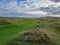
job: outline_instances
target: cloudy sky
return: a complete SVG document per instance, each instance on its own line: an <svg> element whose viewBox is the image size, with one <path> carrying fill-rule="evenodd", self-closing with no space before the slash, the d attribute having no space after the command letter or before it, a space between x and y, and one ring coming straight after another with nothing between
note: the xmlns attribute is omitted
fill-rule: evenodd
<svg viewBox="0 0 60 45"><path fill-rule="evenodd" d="M18 14L16 14L17 13L21 14L24 13L26 15L27 14L30 16L30 13L31 15L36 15L36 16L47 16L47 15L56 16L56 17L60 17L60 0L0 0L0 16L2 16L2 15L5 16L5 15L10 16L10 13L15 13L17 17ZM14 16L13 14L11 14L12 15ZM8 13L8 15L7 14ZM6 14L4 15L4 14ZM23 16L23 15L22 16Z"/></svg>

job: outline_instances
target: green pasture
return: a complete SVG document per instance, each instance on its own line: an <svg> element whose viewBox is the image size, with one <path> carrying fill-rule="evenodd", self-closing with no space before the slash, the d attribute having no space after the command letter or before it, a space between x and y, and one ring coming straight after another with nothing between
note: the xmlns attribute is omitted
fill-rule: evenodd
<svg viewBox="0 0 60 45"><path fill-rule="evenodd" d="M37 19L31 19L25 18L27 19L23 18L0 18L0 45L56 45L60 45L60 19L40 19L40 28L47 33L48 33L49 37L52 37L52 42L48 44L39 43L25 42L19 41L21 42L16 42L10 41L13 39L18 36L20 32L29 30L34 29L38 28L37 27ZM53 43L54 43L55 44L53 44Z"/></svg>

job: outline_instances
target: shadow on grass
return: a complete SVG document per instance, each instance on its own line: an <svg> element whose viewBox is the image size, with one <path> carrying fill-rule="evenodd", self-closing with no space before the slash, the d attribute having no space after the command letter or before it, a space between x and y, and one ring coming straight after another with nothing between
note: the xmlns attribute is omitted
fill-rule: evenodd
<svg viewBox="0 0 60 45"><path fill-rule="evenodd" d="M47 43L46 41L45 43L43 42L37 43L39 42L31 42L19 41L11 41L6 44L8 45L57 45L51 42Z"/></svg>

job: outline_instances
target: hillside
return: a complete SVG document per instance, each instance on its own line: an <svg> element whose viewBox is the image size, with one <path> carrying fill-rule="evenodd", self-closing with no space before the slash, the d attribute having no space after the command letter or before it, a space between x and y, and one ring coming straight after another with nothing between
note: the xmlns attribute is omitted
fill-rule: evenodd
<svg viewBox="0 0 60 45"><path fill-rule="evenodd" d="M60 45L60 19L40 19L40 30L41 30L47 34L50 39L51 37L50 43L46 43L48 44L42 42L42 43L26 42L22 41L11 41L14 39L22 32L29 30L32 30L37 29L37 19L33 19L23 18L0 18L0 45L41 45L39 44L44 45Z"/></svg>

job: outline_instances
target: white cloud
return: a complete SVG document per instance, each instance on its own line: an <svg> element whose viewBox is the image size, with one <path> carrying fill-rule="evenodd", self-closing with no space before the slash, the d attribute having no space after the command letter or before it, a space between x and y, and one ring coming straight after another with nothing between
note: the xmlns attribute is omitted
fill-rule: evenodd
<svg viewBox="0 0 60 45"><path fill-rule="evenodd" d="M51 17L60 17L60 15L48 15Z"/></svg>
<svg viewBox="0 0 60 45"><path fill-rule="evenodd" d="M15 1L14 1L7 3L1 2L0 4L0 8L11 10L17 9L17 2Z"/></svg>
<svg viewBox="0 0 60 45"><path fill-rule="evenodd" d="M50 5L54 4L54 3L48 0L27 0L27 3L25 5L24 2L21 4L19 5L22 6L20 5L25 6L23 7L22 8L26 7L25 8L27 9L24 10L32 10L36 9L40 7L46 7ZM30 4L28 4L29 2ZM31 2L32 2L33 3L31 3Z"/></svg>
<svg viewBox="0 0 60 45"><path fill-rule="evenodd" d="M0 2L0 8L7 9L7 10L11 10L12 12L14 11L14 12L17 12L17 13L27 13L27 14L45 14L45 15L49 13L47 11L42 11L42 10L35 10L35 9L41 8L41 7L51 7L52 8L52 7L59 7L60 6L60 3L56 3L49 0L27 0L28 1L16 2L16 0L14 0L8 3ZM34 11L35 10L35 11Z"/></svg>
<svg viewBox="0 0 60 45"><path fill-rule="evenodd" d="M60 3L56 3L55 5L60 6Z"/></svg>
<svg viewBox="0 0 60 45"><path fill-rule="evenodd" d="M48 13L41 11L26 11L23 13L34 14L45 14L46 15Z"/></svg>
<svg viewBox="0 0 60 45"><path fill-rule="evenodd" d="M20 2L18 6L18 2L15 1L15 0L13 1L12 1L8 3L0 3L0 5L3 9L4 7L10 9L15 9L15 8L18 9L27 10L31 10L41 7L45 7L53 4L55 4L48 0L29 0ZM17 7L18 7L19 8L17 8Z"/></svg>
<svg viewBox="0 0 60 45"><path fill-rule="evenodd" d="M17 9L17 12L20 12L21 13L21 12L24 12L24 13L29 13L29 14L47 14L47 12L39 11L38 10L35 11L31 11L41 7L48 7L50 5L56 4L48 0L27 0L27 3L25 5L24 2L22 4L19 5L18 9ZM31 3L31 4L28 4L28 3ZM32 3L31 2L32 2ZM29 11L30 10L30 11Z"/></svg>

